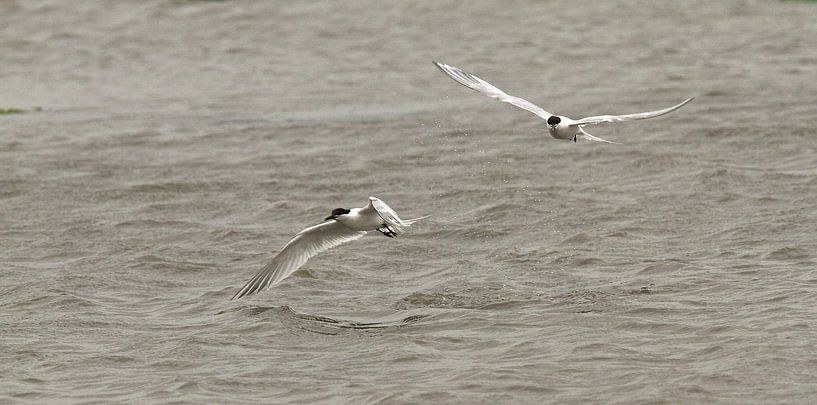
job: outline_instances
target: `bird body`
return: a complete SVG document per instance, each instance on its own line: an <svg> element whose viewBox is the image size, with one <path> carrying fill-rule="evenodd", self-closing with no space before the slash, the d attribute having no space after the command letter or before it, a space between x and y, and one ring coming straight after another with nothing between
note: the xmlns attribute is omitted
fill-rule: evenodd
<svg viewBox="0 0 817 405"><path fill-rule="evenodd" d="M339 216L334 219L349 228L356 231L367 231L379 228L384 224L384 220L377 212L374 208L372 199L364 208L352 208L349 213Z"/></svg>
<svg viewBox="0 0 817 405"><path fill-rule="evenodd" d="M571 120L568 117L552 116L548 119L547 131L553 138L563 140L574 140L580 132L580 127L570 125ZM557 120L552 118L559 118Z"/></svg>

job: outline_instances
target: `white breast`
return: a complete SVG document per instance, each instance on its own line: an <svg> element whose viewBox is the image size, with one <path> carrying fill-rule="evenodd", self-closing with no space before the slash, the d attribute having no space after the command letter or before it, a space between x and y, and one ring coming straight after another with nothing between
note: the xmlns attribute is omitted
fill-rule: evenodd
<svg viewBox="0 0 817 405"><path fill-rule="evenodd" d="M553 138L565 140L571 140L580 132L578 126L570 127L567 122L563 118L562 122L557 125L555 129L551 129L548 125L548 131Z"/></svg>

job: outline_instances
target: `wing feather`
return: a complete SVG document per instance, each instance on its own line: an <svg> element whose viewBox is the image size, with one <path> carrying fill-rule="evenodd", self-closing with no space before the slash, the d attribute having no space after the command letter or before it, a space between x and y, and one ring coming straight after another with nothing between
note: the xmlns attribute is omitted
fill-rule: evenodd
<svg viewBox="0 0 817 405"><path fill-rule="evenodd" d="M393 230L402 233L406 231L401 228L410 226L416 222L429 217L430 216L424 216L406 220L402 220L393 209L381 200L375 197L370 197L370 199L372 206L384 222Z"/></svg>
<svg viewBox="0 0 817 405"><path fill-rule="evenodd" d="M383 201L375 197L370 197L371 204L375 210L385 223L398 232L404 232L403 228L411 225L407 222L400 219L396 212Z"/></svg>
<svg viewBox="0 0 817 405"><path fill-rule="evenodd" d="M235 299L259 292L277 284L289 276L301 267L312 257L322 252L345 243L358 239L367 234L365 231L355 231L334 220L330 220L303 230L294 236L275 257L238 291L231 299Z"/></svg>
<svg viewBox="0 0 817 405"><path fill-rule="evenodd" d="M622 115L604 115L588 117L573 121L569 124L570 126L583 125L593 125L608 122L618 122L651 118L663 115L669 113L678 109L685 105L694 99L694 98L689 98L674 106L665 109L647 112Z"/></svg>
<svg viewBox="0 0 817 405"><path fill-rule="evenodd" d="M540 107L524 99L509 95L496 87L478 77L453 66L448 65L436 62L432 62L439 68L450 77L457 82L471 89L479 92L503 102L505 102L533 113L546 120L552 115Z"/></svg>

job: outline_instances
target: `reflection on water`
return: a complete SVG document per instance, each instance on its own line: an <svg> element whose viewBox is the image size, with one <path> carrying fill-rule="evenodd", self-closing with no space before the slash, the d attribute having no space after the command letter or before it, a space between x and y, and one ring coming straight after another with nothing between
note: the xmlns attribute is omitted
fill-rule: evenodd
<svg viewBox="0 0 817 405"><path fill-rule="evenodd" d="M428 314L413 314L408 316L398 313L378 319L351 320L313 314L308 314L295 311L290 306L256 307L245 308L250 315L254 316L273 311L276 317L284 326L316 333L333 335L342 330L365 330L369 331L376 330L381 331L394 330L411 325L418 325L423 320L431 316Z"/></svg>

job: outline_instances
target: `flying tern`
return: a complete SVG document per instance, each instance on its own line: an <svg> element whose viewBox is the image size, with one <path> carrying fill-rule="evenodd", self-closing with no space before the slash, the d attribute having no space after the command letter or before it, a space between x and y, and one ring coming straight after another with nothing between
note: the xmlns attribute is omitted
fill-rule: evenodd
<svg viewBox="0 0 817 405"><path fill-rule="evenodd" d="M326 250L363 237L369 231L376 230L390 238L405 232L403 228L429 216L406 220L401 220L394 210L378 198L370 197L368 204L362 208L337 208L321 223L307 228L297 233L271 261L264 267L231 298L231 300L253 294L276 285L293 273L306 263L308 259Z"/></svg>
<svg viewBox="0 0 817 405"><path fill-rule="evenodd" d="M577 141L577 137L589 140L610 143L616 143L596 137L586 132L583 128L584 126L610 122L618 122L651 118L663 115L679 109L695 98L689 98L674 106L664 109L654 111L622 115L606 115L592 116L576 120L563 116L551 114L540 107L524 99L509 95L498 88L476 76L466 72L456 67L436 62L432 62L455 81L471 89L503 102L508 103L537 115L547 121L548 131L552 137L557 139Z"/></svg>

